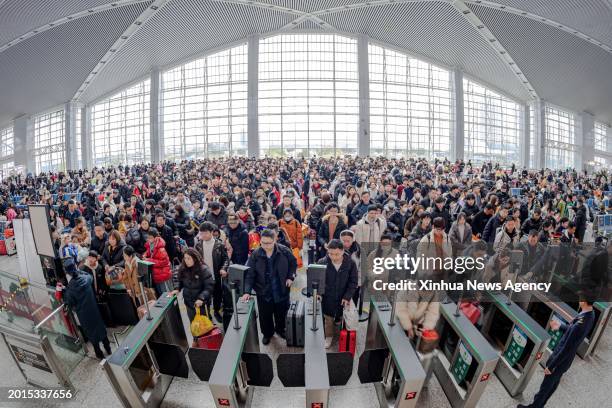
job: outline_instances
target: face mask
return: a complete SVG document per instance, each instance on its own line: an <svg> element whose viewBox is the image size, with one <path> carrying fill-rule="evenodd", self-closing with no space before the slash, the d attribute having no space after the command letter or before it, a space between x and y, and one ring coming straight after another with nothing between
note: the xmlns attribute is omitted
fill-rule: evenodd
<svg viewBox="0 0 612 408"><path fill-rule="evenodd" d="M288 216L289 217L284 217L284 219L286 222L290 222L292 219L292 217Z"/></svg>
<svg viewBox="0 0 612 408"><path fill-rule="evenodd" d="M388 205L389 209L395 209L395 203L393 202L389 202Z"/></svg>

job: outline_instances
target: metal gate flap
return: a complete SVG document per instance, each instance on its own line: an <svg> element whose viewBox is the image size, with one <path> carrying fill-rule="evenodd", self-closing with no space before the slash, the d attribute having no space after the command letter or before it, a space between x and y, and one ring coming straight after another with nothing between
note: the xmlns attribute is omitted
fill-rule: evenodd
<svg viewBox="0 0 612 408"><path fill-rule="evenodd" d="M332 352L327 354L327 358L329 377L329 386L341 386L346 385L352 374L353 368L353 355L348 352Z"/></svg>
<svg viewBox="0 0 612 408"><path fill-rule="evenodd" d="M274 374L273 371L272 359L266 354L262 353L242 352L242 360L246 363L248 376L249 378L248 383L249 385L269 387L273 379Z"/></svg>
<svg viewBox="0 0 612 408"><path fill-rule="evenodd" d="M188 378L188 367L184 353L180 347L176 345L149 341L149 345L157 361L160 372L163 374L184 378Z"/></svg>
<svg viewBox="0 0 612 408"><path fill-rule="evenodd" d="M187 354L188 354L192 369L201 381L209 381L210 376L214 366L218 354L218 350L211 350L196 348L190 348Z"/></svg>
<svg viewBox="0 0 612 408"><path fill-rule="evenodd" d="M358 368L358 376L361 383L367 383L380 382L382 379L382 373L385 360L389 353L389 348L383 348L381 349L375 349L365 350L363 354L360 356Z"/></svg>
<svg viewBox="0 0 612 408"><path fill-rule="evenodd" d="M305 387L305 354L301 353L287 353L285 354L279 354L279 355L276 361L278 376L284 387Z"/></svg>

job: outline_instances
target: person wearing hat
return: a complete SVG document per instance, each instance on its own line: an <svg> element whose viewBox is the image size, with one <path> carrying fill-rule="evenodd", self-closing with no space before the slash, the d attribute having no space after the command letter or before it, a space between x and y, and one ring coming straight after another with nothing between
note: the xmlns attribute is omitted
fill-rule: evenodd
<svg viewBox="0 0 612 408"><path fill-rule="evenodd" d="M65 288L62 283L58 283L58 291L62 291L64 304L71 308L77 315L80 325L94 349L96 357L100 359L105 358L99 345L101 341L108 356L111 354L110 343L108 339L105 325L100 314L94 293L91 289L93 282L93 277L87 273L78 270L72 259L68 259L64 261L64 268L68 282Z"/></svg>

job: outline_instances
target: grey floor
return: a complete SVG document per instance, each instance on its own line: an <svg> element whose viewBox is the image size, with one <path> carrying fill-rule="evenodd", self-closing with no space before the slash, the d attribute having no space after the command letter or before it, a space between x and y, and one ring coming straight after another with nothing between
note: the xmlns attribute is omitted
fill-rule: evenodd
<svg viewBox="0 0 612 408"><path fill-rule="evenodd" d="M605 336L600 343L597 352L588 362L577 357L571 369L564 377L559 388L548 403L549 407L563 407L600 408L612 406L612 392L610 388L612 381L612 329L608 328ZM119 403L96 359L85 357L75 370L71 377L77 391L75 398L69 402L38 402L30 401L6 403L0 401L0 408L9 407L120 407ZM211 408L215 406L207 385L191 373L189 379L175 379L167 393L162 408ZM346 386L333 388L330 394L329 406L341 408L369 408L378 405L373 385L361 385L356 374L356 361L353 375ZM284 388L276 376L270 388L255 388L252 407L268 407L301 408L305 406L304 388ZM505 408L514 407L519 403L531 400L536 392L543 377L543 371L539 366L522 399L512 399L496 377L492 376L478 406L485 408ZM24 387L25 383L9 354L3 342L0 347L0 385L4 387ZM442 408L450 406L434 375L431 381L420 397L418 407ZM262 346L262 350L268 352L273 360L281 352L288 351L283 340L275 337L268 346ZM16 257L0 257L0 270L16 273L19 269ZM365 337L366 323L360 323L357 356L362 352ZM301 271L291 296L299 296L298 287L305 285L305 274Z"/></svg>

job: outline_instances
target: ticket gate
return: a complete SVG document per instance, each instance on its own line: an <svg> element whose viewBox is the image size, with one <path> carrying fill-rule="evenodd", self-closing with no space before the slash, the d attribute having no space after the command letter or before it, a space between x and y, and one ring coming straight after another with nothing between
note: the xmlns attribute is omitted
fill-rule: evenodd
<svg viewBox="0 0 612 408"><path fill-rule="evenodd" d="M499 354L488 342L473 324L457 307L455 303L440 303L440 310L441 318L438 322L436 329L440 335L439 351L434 354L433 365L433 370L452 407L470 408L476 406L488 383L489 378L494 371L499 359Z"/></svg>
<svg viewBox="0 0 612 408"><path fill-rule="evenodd" d="M577 354L584 359L586 359L593 355L611 318L612 312L612 304L608 302L596 302L593 304L593 308L595 315L595 321L592 329L581 346L578 349ZM578 303L572 304L571 302L569 305L578 314L579 307Z"/></svg>
<svg viewBox="0 0 612 408"><path fill-rule="evenodd" d="M235 312L232 319L233 323L226 332L224 339L209 377L209 387L217 408L227 407L238 408L250 407L253 395L253 386L264 386L269 387L273 378L272 360L265 354L259 353L259 339L257 325L255 318L255 302L253 298L246 302L238 302L235 307Z"/></svg>
<svg viewBox="0 0 612 408"><path fill-rule="evenodd" d="M511 396L515 397L521 394L531 378L538 363L542 357L550 339L550 335L533 318L501 292L486 292L488 302L481 331L493 346L501 350L502 354L495 369L495 373Z"/></svg>
<svg viewBox="0 0 612 408"><path fill-rule="evenodd" d="M188 344L183 327L176 295L170 296L165 292L150 308L146 317L141 319L111 356L100 362L110 383L122 405L127 408L140 408L159 407L174 377L188 378L188 366L185 357L188 348Z"/></svg>
<svg viewBox="0 0 612 408"><path fill-rule="evenodd" d="M358 373L361 383L374 383L379 401L380 407L409 408L416 407L420 392L425 382L426 374L408 336L405 333L398 320L395 316L395 305L391 305L388 301L379 301L370 299L370 317L367 330L365 349L359 360Z"/></svg>
<svg viewBox="0 0 612 408"><path fill-rule="evenodd" d="M306 290L313 295L308 301L304 318L304 353L283 353L278 356L277 363L277 370L279 378L285 387L305 387L306 397L306 407L329 407L329 391L331 386L339 386L346 385L351 376L353 367L353 355L348 352L327 352L325 348L325 338L323 316L320 301L316 300L319 293L319 279L324 278L325 266L319 265L311 265L308 272L311 280Z"/></svg>

